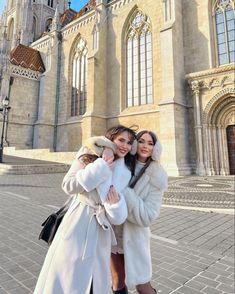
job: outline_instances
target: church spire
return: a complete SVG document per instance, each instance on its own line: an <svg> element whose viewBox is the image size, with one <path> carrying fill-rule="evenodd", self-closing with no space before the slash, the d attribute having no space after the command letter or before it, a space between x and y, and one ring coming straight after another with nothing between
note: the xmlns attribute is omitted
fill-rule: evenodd
<svg viewBox="0 0 235 294"><path fill-rule="evenodd" d="M60 29L61 25L59 11L59 5L57 4L54 17L52 23L52 31L55 30L56 30Z"/></svg>

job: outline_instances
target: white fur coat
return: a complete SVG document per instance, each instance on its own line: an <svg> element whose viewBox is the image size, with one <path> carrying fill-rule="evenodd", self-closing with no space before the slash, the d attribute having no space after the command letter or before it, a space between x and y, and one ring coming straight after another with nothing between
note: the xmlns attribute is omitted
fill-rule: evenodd
<svg viewBox="0 0 235 294"><path fill-rule="evenodd" d="M136 184L134 188L126 188L124 193L128 209L128 216L123 226L123 247L125 259L126 285L129 287L145 283L150 281L152 276L152 267L150 247L150 229L149 227L155 219L159 216L163 194L167 187L167 175L163 168L156 162L152 162L143 175Z"/></svg>
<svg viewBox="0 0 235 294"><path fill-rule="evenodd" d="M69 171L65 176L63 182L62 187L65 192L70 195L76 195L60 226L50 247L47 254L34 291L35 294L90 294L91 281L93 284L93 294L108 294L111 288L110 281L110 265L111 243L115 244L115 238L111 224L119 224L123 222L127 215L127 210L125 202L123 199L116 203L111 205L101 200L96 188L108 181L112 175L111 170L105 161L100 158L85 166L81 159L77 158L82 154L91 152L86 148L81 148ZM127 176L126 172L127 168L123 165L120 165L125 169L119 171ZM123 189L125 184L122 182L118 189ZM130 171L128 173L130 179Z"/></svg>

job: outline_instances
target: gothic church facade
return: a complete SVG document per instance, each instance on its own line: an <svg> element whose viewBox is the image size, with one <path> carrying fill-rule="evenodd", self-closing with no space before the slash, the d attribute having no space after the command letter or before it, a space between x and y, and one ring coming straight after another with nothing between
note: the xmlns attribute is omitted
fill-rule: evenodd
<svg viewBox="0 0 235 294"><path fill-rule="evenodd" d="M11 145L23 148L51 148L57 151L76 151L89 136L104 134L106 129L119 123L129 126L137 124L141 129L145 128L156 131L163 145L163 154L162 161L170 175L188 175L194 173L201 175L229 175L235 173L235 116L234 59L235 55L234 0L90 0L82 10L77 12L68 7L67 1L14 0L8 1L1 21L2 38L1 43L1 52L10 52L9 65L2 53L2 67L1 86L1 96L8 95L12 106L9 117L8 139Z"/></svg>

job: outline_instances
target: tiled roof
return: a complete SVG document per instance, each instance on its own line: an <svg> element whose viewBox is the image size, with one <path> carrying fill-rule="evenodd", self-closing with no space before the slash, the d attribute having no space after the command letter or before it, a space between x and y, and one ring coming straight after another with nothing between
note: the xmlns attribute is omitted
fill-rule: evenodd
<svg viewBox="0 0 235 294"><path fill-rule="evenodd" d="M34 71L44 72L45 68L40 54L39 51L36 50L24 45L20 44L12 50L10 54L10 62L15 65L19 65L26 68L30 69Z"/></svg>
<svg viewBox="0 0 235 294"><path fill-rule="evenodd" d="M66 25L72 21L77 17L77 12L74 10L70 8L71 9L67 9L60 17L60 19L62 27Z"/></svg>
<svg viewBox="0 0 235 294"><path fill-rule="evenodd" d="M86 13L93 9L96 5L96 0L89 0L89 2L78 12L77 17L78 18L81 16L85 15Z"/></svg>
<svg viewBox="0 0 235 294"><path fill-rule="evenodd" d="M88 12L92 10L96 5L96 0L89 0L89 2L78 12L70 8L65 11L60 17L61 22L62 26L62 27L66 25L75 19L76 19L84 15Z"/></svg>

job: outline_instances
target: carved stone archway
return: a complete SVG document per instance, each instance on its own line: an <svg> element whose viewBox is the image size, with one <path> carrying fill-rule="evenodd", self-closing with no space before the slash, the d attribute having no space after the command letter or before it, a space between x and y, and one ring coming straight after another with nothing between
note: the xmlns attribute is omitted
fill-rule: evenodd
<svg viewBox="0 0 235 294"><path fill-rule="evenodd" d="M203 128L204 154L204 163L207 176L208 175L230 175L230 170L228 152L227 136L226 129L229 124L235 124L233 121L234 117L235 102L235 98L234 89L227 89L222 91L213 97L210 101L205 108L203 112Z"/></svg>

